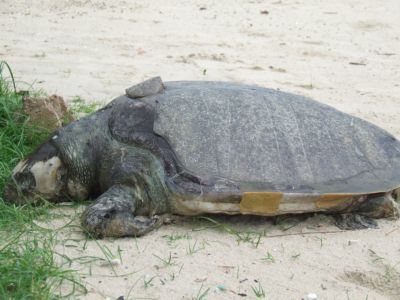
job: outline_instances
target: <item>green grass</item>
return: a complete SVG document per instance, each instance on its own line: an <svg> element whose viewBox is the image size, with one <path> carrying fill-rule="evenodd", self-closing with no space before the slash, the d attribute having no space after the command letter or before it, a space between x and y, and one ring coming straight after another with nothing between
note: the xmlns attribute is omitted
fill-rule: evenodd
<svg viewBox="0 0 400 300"><path fill-rule="evenodd" d="M165 257L161 257L157 255L153 254L154 258L155 257L162 262L164 267L166 267L170 266L175 265L175 261L174 263L171 252L169 252L169 256Z"/></svg>
<svg viewBox="0 0 400 300"><path fill-rule="evenodd" d="M275 263L275 259L272 254L271 254L268 250L266 254L262 259L262 260L270 263Z"/></svg>
<svg viewBox="0 0 400 300"><path fill-rule="evenodd" d="M83 115L91 113L98 109L99 104L94 102L92 103L88 103L83 100L80 96L75 96L69 104L69 110L75 118L79 118Z"/></svg>
<svg viewBox="0 0 400 300"><path fill-rule="evenodd" d="M185 240L190 240L191 238L191 236L187 233L178 233L174 232L174 233L167 235L163 235L162 237L166 239L167 243L170 245L175 245L176 242L180 240L187 239Z"/></svg>
<svg viewBox="0 0 400 300"><path fill-rule="evenodd" d="M3 77L2 73L0 73L0 159L0 191L2 191L6 181L11 173L12 168L17 162L41 143L48 133L43 130L38 129L27 126L28 119L22 112L22 96L17 93L11 88L12 84ZM2 63L0 65L0 71L4 71L4 67L1 67Z"/></svg>
<svg viewBox="0 0 400 300"><path fill-rule="evenodd" d="M4 246L0 251L0 274L2 274L0 282L0 299L51 299L64 297L68 297L76 292L76 289L84 290L84 288L80 283L76 281L73 270L61 268L57 262L57 255L53 250L56 243L54 234L48 233L33 232L34 236L27 238L19 237L18 240L14 240ZM60 295L58 290L63 283L67 283L68 287L64 295Z"/></svg>
<svg viewBox="0 0 400 300"><path fill-rule="evenodd" d="M49 203L39 207L34 207L29 205L17 206L6 204L2 198L4 187L7 183L12 170L16 163L32 151L49 135L45 130L31 127L27 125L28 118L23 113L22 95L17 92L14 77L8 64L0 60L0 299L54 299L67 297L78 289L84 293L84 288L75 280L73 271L61 267L62 257L57 255L54 251L56 236L54 232L39 227L32 221L49 217ZM60 295L60 285L68 287L66 294Z"/></svg>
<svg viewBox="0 0 400 300"><path fill-rule="evenodd" d="M196 295L192 297L192 300L202 300L206 298L210 290L210 288L204 289L203 290L203 286L202 284L199 290Z"/></svg>
<svg viewBox="0 0 400 300"><path fill-rule="evenodd" d="M236 241L239 243L248 243L256 248L260 245L262 238L266 236L266 230L259 231L261 232L251 230L245 231L239 231L235 229L228 224L222 223L213 218L209 217L199 217L199 219L207 222L211 223L211 226L204 227L196 230L202 230L206 228L215 228L222 231L232 235L236 237Z"/></svg>
<svg viewBox="0 0 400 300"><path fill-rule="evenodd" d="M201 243L199 246L196 239L193 244L189 242L188 245L187 249L186 247L186 252L188 255L192 255L200 251L205 249L205 242Z"/></svg>
<svg viewBox="0 0 400 300"><path fill-rule="evenodd" d="M265 298L266 295L264 290L259 281L258 283L257 281L258 285L254 286L252 284L251 288L253 292L257 298Z"/></svg>
<svg viewBox="0 0 400 300"><path fill-rule="evenodd" d="M10 206L5 204L2 198L4 188L10 177L12 169L18 162L42 142L46 137L48 133L42 130L27 125L28 118L23 113L22 96L16 92L13 76L8 65L4 62L0 62L0 231L3 232L13 228L13 231L24 229L27 223L29 223L47 210L45 206L38 209L34 209L28 206L20 207ZM9 81L4 74L5 69L9 71L11 76Z"/></svg>

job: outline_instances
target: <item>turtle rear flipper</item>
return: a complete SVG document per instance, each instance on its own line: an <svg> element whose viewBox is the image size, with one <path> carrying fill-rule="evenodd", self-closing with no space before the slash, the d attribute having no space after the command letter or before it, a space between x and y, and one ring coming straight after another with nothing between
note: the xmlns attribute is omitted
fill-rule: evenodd
<svg viewBox="0 0 400 300"><path fill-rule="evenodd" d="M134 215L135 209L135 200L131 193L130 188L122 185L114 185L104 193L91 205L83 212L81 219L82 226L84 227L88 234L94 237L106 237L110 236L114 237L137 236L141 236L158 227L162 224L162 218L155 216L151 217L137 216Z"/></svg>
<svg viewBox="0 0 400 300"><path fill-rule="evenodd" d="M379 218L395 218L399 216L399 210L398 205L390 192L388 193L374 195L370 195L366 201L360 204L360 205L355 211L355 213L372 218L378 219Z"/></svg>
<svg viewBox="0 0 400 300"><path fill-rule="evenodd" d="M386 193L384 194L372 195L368 197L368 199L362 203L350 213L346 213L336 216L336 220L335 224L341 229L346 230L362 229L371 228L377 228L378 225L374 219L383 218L395 218L399 216L399 209L397 204L391 194L392 193Z"/></svg>
<svg viewBox="0 0 400 300"><path fill-rule="evenodd" d="M354 230L361 229L374 228L378 228L378 225L376 221L370 217L365 216L357 214L352 213L350 214L341 214L334 217L336 218L335 225L338 227L343 230Z"/></svg>

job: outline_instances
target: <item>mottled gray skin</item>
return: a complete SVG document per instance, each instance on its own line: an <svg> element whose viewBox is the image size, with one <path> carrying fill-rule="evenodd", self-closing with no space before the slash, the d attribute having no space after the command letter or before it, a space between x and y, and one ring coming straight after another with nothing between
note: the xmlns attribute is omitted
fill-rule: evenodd
<svg viewBox="0 0 400 300"><path fill-rule="evenodd" d="M57 170L56 191L43 196L53 201L62 201L69 197L75 199L98 198L82 214L82 224L89 233L95 236L140 236L160 225L163 221L158 216L167 213L191 215L207 212L241 213L237 208L245 192L280 192L301 203L304 199L330 193L354 194L353 201L327 212L344 213L341 224L343 228L368 227L374 226L362 217L346 217L348 212L358 212L364 216L385 217L394 215L396 210L391 192L400 186L400 142L383 130L371 124L304 97L258 87L218 82L163 82L157 77L126 90L129 97L121 96L102 109L55 132L48 141L27 159L14 175L19 194L10 186L6 191L5 198L16 203L24 195L33 198L35 183L30 174L34 163L58 156L63 163Z"/></svg>

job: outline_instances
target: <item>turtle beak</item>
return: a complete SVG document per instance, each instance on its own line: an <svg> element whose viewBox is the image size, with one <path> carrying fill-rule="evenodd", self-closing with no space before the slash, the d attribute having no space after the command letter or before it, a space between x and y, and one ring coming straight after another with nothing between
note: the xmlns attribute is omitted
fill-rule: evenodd
<svg viewBox="0 0 400 300"><path fill-rule="evenodd" d="M34 194L32 192L32 187L35 186L35 180L32 174L28 171L26 169L25 161L21 161L14 170L11 178L6 185L4 189L3 198L4 202L11 204L22 204L26 203L28 198L33 198ZM23 165L23 168L20 166Z"/></svg>
<svg viewBox="0 0 400 300"><path fill-rule="evenodd" d="M26 159L17 164L13 171L12 176L4 191L4 198L5 202L18 204L31 203L37 203L44 199L57 202L62 198L65 191L66 181L66 172L63 163L58 155L58 151L50 142L46 142Z"/></svg>

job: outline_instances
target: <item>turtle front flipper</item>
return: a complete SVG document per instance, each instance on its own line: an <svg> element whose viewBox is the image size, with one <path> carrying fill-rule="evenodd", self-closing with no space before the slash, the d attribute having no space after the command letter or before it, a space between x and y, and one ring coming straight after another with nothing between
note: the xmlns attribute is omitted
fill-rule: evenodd
<svg viewBox="0 0 400 300"><path fill-rule="evenodd" d="M162 220L159 216L147 217L134 215L137 203L131 188L123 185L114 185L104 193L82 213L81 222L82 225L89 235L99 238L102 237L110 237L141 236L158 227L162 224Z"/></svg>

